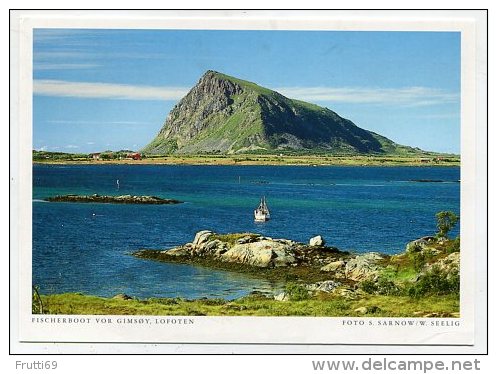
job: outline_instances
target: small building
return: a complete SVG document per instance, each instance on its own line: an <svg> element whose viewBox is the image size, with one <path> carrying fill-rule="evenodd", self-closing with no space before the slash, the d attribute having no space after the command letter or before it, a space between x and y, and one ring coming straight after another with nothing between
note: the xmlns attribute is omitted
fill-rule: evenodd
<svg viewBox="0 0 497 374"><path fill-rule="evenodd" d="M141 160L142 157L140 153L128 153L127 156L127 158L130 158L134 160Z"/></svg>
<svg viewBox="0 0 497 374"><path fill-rule="evenodd" d="M90 156L91 156L93 160L100 160L100 157L101 153L91 153Z"/></svg>

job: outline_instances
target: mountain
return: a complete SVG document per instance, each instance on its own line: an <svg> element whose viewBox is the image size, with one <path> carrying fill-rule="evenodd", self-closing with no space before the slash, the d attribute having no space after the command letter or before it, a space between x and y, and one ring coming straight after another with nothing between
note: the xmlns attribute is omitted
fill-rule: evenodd
<svg viewBox="0 0 497 374"><path fill-rule="evenodd" d="M294 150L305 152L322 152L346 154L384 154L416 152L413 148L401 146L383 136L363 129L329 109L305 102L288 98L275 91L259 86L253 83L210 70L203 75L199 81L179 102L171 111L158 135L142 151L149 154L180 153L184 154L219 153L269 152L273 151Z"/></svg>

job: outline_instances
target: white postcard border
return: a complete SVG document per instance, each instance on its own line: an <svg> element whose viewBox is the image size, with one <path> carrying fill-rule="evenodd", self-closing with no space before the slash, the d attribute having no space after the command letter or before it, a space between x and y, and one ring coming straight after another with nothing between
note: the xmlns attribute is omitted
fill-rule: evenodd
<svg viewBox="0 0 497 374"><path fill-rule="evenodd" d="M11 270L18 273L18 312L19 342L70 342L217 343L372 344L472 345L474 341L476 276L474 271L476 254L475 217L482 212L476 212L476 169L484 166L480 154L477 160L476 131L482 131L480 123L476 126L476 34L475 23L457 13L429 14L421 12L413 12L404 17L396 14L395 18L368 12L291 12L286 14L282 12L196 12L98 12L76 13L63 11L43 12L22 12L19 18L19 93L13 100L18 100L19 143L10 145L18 149L18 179L13 192L18 192L19 219L17 229L17 242L12 243L11 252L18 251L18 263ZM32 170L32 29L38 27L107 28L227 29L310 30L461 31L461 239L461 319L435 319L440 322L444 321L449 326L431 326L425 329L394 325L412 320L418 323L424 319L382 318L276 317L156 317L161 319L184 320L188 323L157 323L153 316L105 316L111 323L104 324L97 322L98 316L31 316ZM59 321L55 323L33 322L33 318L73 319L73 323ZM153 323L118 323L122 319L150 319ZM80 321L86 318L90 319L88 325ZM432 323L434 319L425 319L425 323ZM381 321L385 326L374 326Z"/></svg>

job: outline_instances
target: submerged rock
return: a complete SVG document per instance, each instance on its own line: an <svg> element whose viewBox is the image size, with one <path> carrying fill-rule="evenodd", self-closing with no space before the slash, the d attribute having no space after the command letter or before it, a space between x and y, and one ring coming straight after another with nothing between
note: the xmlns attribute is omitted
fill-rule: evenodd
<svg viewBox="0 0 497 374"><path fill-rule="evenodd" d="M188 247L186 246L182 246L180 247L176 247L168 250L162 251L161 252L161 253L166 254L170 256L186 256L189 254Z"/></svg>

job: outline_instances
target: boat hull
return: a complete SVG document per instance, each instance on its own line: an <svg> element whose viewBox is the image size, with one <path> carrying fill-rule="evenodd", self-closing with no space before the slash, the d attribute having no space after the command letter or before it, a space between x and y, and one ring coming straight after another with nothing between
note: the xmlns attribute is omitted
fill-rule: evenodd
<svg viewBox="0 0 497 374"><path fill-rule="evenodd" d="M255 221L262 222L268 221L270 218L270 216L265 214L255 214L254 219Z"/></svg>

